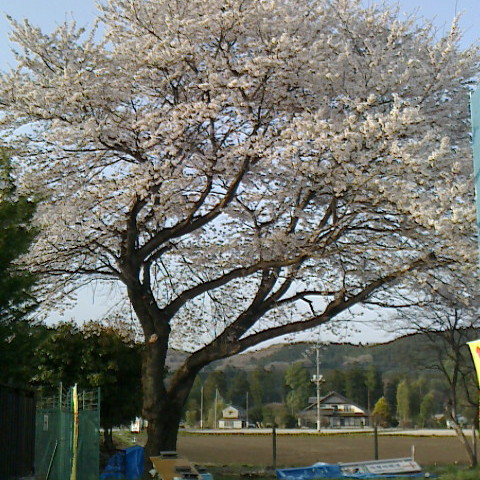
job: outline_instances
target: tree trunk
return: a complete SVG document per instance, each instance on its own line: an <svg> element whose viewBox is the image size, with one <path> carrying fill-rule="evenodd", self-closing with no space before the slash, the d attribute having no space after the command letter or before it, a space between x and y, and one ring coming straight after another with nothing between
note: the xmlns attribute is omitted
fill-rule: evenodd
<svg viewBox="0 0 480 480"><path fill-rule="evenodd" d="M183 410L183 405L177 405L171 402L165 402L159 410L159 414L150 420L148 424L148 439L145 448L145 453L148 458L152 456L157 456L163 451L176 451L178 429L181 421Z"/></svg>
<svg viewBox="0 0 480 480"><path fill-rule="evenodd" d="M446 409L447 414L450 418L454 430L459 440L464 448L468 458L471 469L477 465L477 456L473 446L475 445L474 438L472 438L472 445L468 440L465 435L462 428L457 421L457 406L456 394L458 375L460 362L458 358L455 361L456 369L455 367L453 377L450 383L450 399Z"/></svg>
<svg viewBox="0 0 480 480"><path fill-rule="evenodd" d="M454 419L452 422L453 427L458 438L464 447L466 453L468 457L470 467L472 468L476 466L476 455L473 450L472 446L465 435L462 428L458 424ZM473 438L472 441L473 444Z"/></svg>
<svg viewBox="0 0 480 480"><path fill-rule="evenodd" d="M111 454L115 451L115 447L113 441L113 430L110 426L110 428L104 428L104 446L106 451L110 454Z"/></svg>
<svg viewBox="0 0 480 480"><path fill-rule="evenodd" d="M164 355L162 351L162 346L155 342L147 345L143 363L142 379L143 391L143 416L148 422L148 435L145 450L145 467L151 470L152 464L149 458L153 456L158 456L163 451L176 451L178 431L185 405L194 382L197 372L193 370L183 370L180 375L177 373L167 388L165 388L165 368Z"/></svg>

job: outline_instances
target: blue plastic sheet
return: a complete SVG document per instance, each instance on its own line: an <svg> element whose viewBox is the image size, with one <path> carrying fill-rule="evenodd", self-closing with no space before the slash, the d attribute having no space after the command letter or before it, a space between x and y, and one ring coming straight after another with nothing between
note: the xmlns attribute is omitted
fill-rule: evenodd
<svg viewBox="0 0 480 480"><path fill-rule="evenodd" d="M143 447L138 446L134 446L118 452L109 459L103 473L99 476L101 480L140 480L143 474L144 452Z"/></svg>
<svg viewBox="0 0 480 480"><path fill-rule="evenodd" d="M136 480L141 479L143 474L144 462L144 448L139 446L133 446L125 450L125 458L126 462L125 475L126 480Z"/></svg>
<svg viewBox="0 0 480 480"><path fill-rule="evenodd" d="M327 478L325 479L342 478L343 476L339 465L335 464L317 464L309 467L302 467L283 469L277 469L276 471L278 480L311 480Z"/></svg>
<svg viewBox="0 0 480 480"><path fill-rule="evenodd" d="M119 479L123 479L125 475L125 451L123 450L118 452L109 459L106 465L104 470L100 476L101 480Z"/></svg>
<svg viewBox="0 0 480 480"><path fill-rule="evenodd" d="M380 475L369 473L356 473L345 475L338 464L327 464L319 463L308 467L303 467L283 469L277 469L276 472L278 480L309 480L332 479L372 480L412 478L425 478L425 474L423 473ZM429 475L430 478L435 478L435 475Z"/></svg>

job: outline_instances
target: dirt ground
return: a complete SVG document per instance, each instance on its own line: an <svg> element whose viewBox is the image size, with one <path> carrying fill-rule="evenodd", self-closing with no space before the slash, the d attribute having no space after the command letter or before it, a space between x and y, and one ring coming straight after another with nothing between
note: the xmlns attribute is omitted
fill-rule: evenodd
<svg viewBox="0 0 480 480"><path fill-rule="evenodd" d="M303 436L279 435L276 440L277 446L277 467L306 466L320 461L329 463L370 460L374 458L374 441L372 435L349 435ZM271 466L273 462L273 437L266 435L196 435L181 434L177 446L179 453L186 456L189 460L200 464L227 465L231 464L242 465ZM462 464L468 463L462 446L456 437L380 436L378 445L379 459L410 457L413 444L415 448L415 458L421 466L445 465L457 463Z"/></svg>

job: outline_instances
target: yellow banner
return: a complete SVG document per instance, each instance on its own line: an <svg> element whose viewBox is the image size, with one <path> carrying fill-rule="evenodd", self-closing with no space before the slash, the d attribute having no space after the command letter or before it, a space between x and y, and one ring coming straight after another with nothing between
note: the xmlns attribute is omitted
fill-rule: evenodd
<svg viewBox="0 0 480 480"><path fill-rule="evenodd" d="M477 375L478 382L480 388L480 339L471 342L467 342L468 346L469 346L474 363Z"/></svg>
<svg viewBox="0 0 480 480"><path fill-rule="evenodd" d="M72 390L73 416L73 436L72 457L72 467L70 480L77 480L77 467L78 445L78 433L79 421L79 417L78 394L77 387L76 383Z"/></svg>

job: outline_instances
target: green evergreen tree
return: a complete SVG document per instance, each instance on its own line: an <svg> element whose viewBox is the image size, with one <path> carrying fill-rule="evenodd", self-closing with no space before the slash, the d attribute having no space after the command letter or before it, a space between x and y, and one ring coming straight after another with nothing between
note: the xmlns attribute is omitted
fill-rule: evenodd
<svg viewBox="0 0 480 480"><path fill-rule="evenodd" d="M228 386L226 397L229 403L239 407L245 408L246 404L246 397L249 390L249 384L247 375L245 371L241 370L235 370L234 375L232 376Z"/></svg>
<svg viewBox="0 0 480 480"><path fill-rule="evenodd" d="M269 405L262 407L262 413L263 423L265 427L273 427L274 424L276 424L275 419L275 412L273 408Z"/></svg>
<svg viewBox="0 0 480 480"><path fill-rule="evenodd" d="M266 370L263 382L263 401L266 403L274 402L278 403L282 403L286 395L284 381L284 371L277 371L273 366Z"/></svg>
<svg viewBox="0 0 480 480"><path fill-rule="evenodd" d="M292 414L293 414L307 406L308 398L311 393L313 393L311 380L309 371L303 364L302 362L297 362L289 366L285 373L285 383L291 390L287 393L286 402Z"/></svg>
<svg viewBox="0 0 480 480"><path fill-rule="evenodd" d="M33 380L37 384L56 390L61 382L68 387L77 384L80 389L101 388L101 426L104 430L106 449L113 449L112 428L128 423L141 413L141 357L143 347L135 343L132 337L127 331L105 326L97 322L89 322L80 327L72 322L67 322L51 328L49 337L37 348L33 361L37 366L37 373Z"/></svg>
<svg viewBox="0 0 480 480"><path fill-rule="evenodd" d="M2 367L0 371L0 383L23 386L27 384L32 374L30 361L19 361L19 359L31 359L37 346L42 340L45 329L39 325L35 326L26 321L30 313L37 307L37 303L32 293L36 278L24 268L20 260L23 254L27 252L38 231L32 225L32 218L35 211L36 205L33 199L17 194L11 170L10 158L6 150L0 148L0 363Z"/></svg>
<svg viewBox="0 0 480 480"><path fill-rule="evenodd" d="M374 403L376 399L375 395L378 390L378 386L380 385L380 378L379 373L375 365L371 364L368 369L365 376L365 385L367 389L367 408L370 413Z"/></svg>
<svg viewBox="0 0 480 480"><path fill-rule="evenodd" d="M410 382L409 403L411 420L415 423L421 422L420 417L421 404L423 400L428 389L427 384L427 380L422 376L414 381Z"/></svg>
<svg viewBox="0 0 480 480"><path fill-rule="evenodd" d="M344 395L346 394L345 387L345 374L340 370L336 369L331 371L326 374L325 385L325 391L334 391L340 394Z"/></svg>
<svg viewBox="0 0 480 480"><path fill-rule="evenodd" d="M200 408L195 399L188 400L185 413L185 424L190 427L195 427L199 419L199 414Z"/></svg>
<svg viewBox="0 0 480 480"><path fill-rule="evenodd" d="M265 379L267 374L263 367L257 367L249 376L249 383L251 404L252 408L258 409L256 411L261 411L263 404L265 395L265 391L264 387L265 383Z"/></svg>
<svg viewBox="0 0 480 480"><path fill-rule="evenodd" d="M200 375L196 377L196 378L193 385L189 395L189 398L187 402L194 402L198 405L200 405L202 401L201 396L202 398L203 383L204 381Z"/></svg>
<svg viewBox="0 0 480 480"><path fill-rule="evenodd" d="M391 411L392 417L395 418L397 411L396 398L397 388L400 380L395 377L391 378L385 378L383 386L383 395L390 407Z"/></svg>
<svg viewBox="0 0 480 480"><path fill-rule="evenodd" d="M410 398L410 388L408 382L404 380L400 382L397 388L397 396L396 394L397 402L397 415L399 422L400 426L409 426L411 421Z"/></svg>
<svg viewBox="0 0 480 480"><path fill-rule="evenodd" d="M27 321L20 321L3 325L0 321L0 384L27 387L35 373L36 363L31 361L40 345L48 337L49 332L46 326L42 324L33 324Z"/></svg>
<svg viewBox="0 0 480 480"><path fill-rule="evenodd" d="M362 406L367 406L367 389L366 385L365 372L359 368L355 367L347 371L345 375L345 394L347 398L356 403Z"/></svg>
<svg viewBox="0 0 480 480"><path fill-rule="evenodd" d="M204 383L204 387L203 391L204 395L204 401L209 405L214 401L217 390L219 396L226 399L227 389L227 382L226 377L224 372L220 370L215 370L210 372L206 379Z"/></svg>
<svg viewBox="0 0 480 480"><path fill-rule="evenodd" d="M11 171L10 158L5 150L0 150L0 324L6 325L16 320L24 318L38 305L31 292L36 278L24 268L19 260L28 250L37 233L31 222L37 205L31 198L17 195L16 189Z"/></svg>
<svg viewBox="0 0 480 480"><path fill-rule="evenodd" d="M206 423L207 427L212 428L218 428L218 423L222 416L222 411L226 406L224 402L222 397L219 396L216 405L216 414L215 411L215 401L210 404L210 408L208 410L207 420Z"/></svg>
<svg viewBox="0 0 480 480"><path fill-rule="evenodd" d="M433 392L428 392L423 398L421 402L420 408L419 419L421 427L427 427L431 421L433 415L435 410L435 400Z"/></svg>

